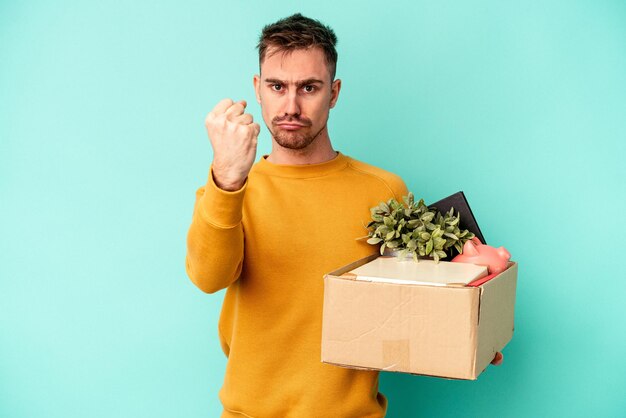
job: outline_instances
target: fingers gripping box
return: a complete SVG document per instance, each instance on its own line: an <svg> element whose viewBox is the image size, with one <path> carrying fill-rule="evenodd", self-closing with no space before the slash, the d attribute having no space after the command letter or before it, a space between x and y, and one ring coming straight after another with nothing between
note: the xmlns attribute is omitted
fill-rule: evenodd
<svg viewBox="0 0 626 418"><path fill-rule="evenodd" d="M357 280L355 275L348 272L376 259L379 255L372 255L325 275L322 340L322 361L344 367L402 372L448 378L475 380L500 350L511 340L514 326L514 310L518 263L511 262L506 270L480 286L474 287L455 284L448 285L406 284L372 280Z"/></svg>

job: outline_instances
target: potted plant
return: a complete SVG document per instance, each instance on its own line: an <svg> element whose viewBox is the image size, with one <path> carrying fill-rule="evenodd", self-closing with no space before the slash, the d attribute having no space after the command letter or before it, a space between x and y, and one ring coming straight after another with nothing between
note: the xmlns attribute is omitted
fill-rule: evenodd
<svg viewBox="0 0 626 418"><path fill-rule="evenodd" d="M429 208L422 199L415 203L413 194L403 197L404 205L393 198L386 202L382 202L377 206L370 209L372 220L367 226L369 231L367 242L372 245L381 244L380 251L382 255L396 255L402 258L410 256L416 261L420 258L433 258L436 263L441 259L463 253L463 245L474 237L473 233L467 230L460 230L460 213L454 213L454 207L444 214L433 208Z"/></svg>

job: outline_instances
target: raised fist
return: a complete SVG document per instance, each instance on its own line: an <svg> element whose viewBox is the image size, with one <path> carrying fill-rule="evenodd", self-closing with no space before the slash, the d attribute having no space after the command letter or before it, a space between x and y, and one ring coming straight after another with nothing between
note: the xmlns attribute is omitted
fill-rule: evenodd
<svg viewBox="0 0 626 418"><path fill-rule="evenodd" d="M223 190L234 191L239 189L243 186L256 157L257 141L260 130L259 124L254 123L252 115L244 112L247 104L243 101L234 102L230 99L224 99L218 103L205 119L205 125L214 153L212 166L214 182Z"/></svg>

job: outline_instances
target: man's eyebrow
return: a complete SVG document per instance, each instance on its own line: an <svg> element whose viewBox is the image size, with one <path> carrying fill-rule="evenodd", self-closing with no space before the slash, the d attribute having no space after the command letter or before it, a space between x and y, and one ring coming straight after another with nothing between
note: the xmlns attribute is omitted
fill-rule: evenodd
<svg viewBox="0 0 626 418"><path fill-rule="evenodd" d="M323 85L324 83L322 80L311 78L296 82L296 85L301 86L314 84L318 84Z"/></svg>
<svg viewBox="0 0 626 418"><path fill-rule="evenodd" d="M317 84L323 85L325 83L321 80L313 78L309 78L304 80L298 81L294 84L299 87L306 85ZM271 78L267 78L263 81L266 83L275 84L289 84L282 80Z"/></svg>

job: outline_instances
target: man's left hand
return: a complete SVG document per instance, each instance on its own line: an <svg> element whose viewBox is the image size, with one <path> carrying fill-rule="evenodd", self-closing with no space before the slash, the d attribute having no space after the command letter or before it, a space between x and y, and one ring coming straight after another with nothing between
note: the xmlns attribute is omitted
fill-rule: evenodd
<svg viewBox="0 0 626 418"><path fill-rule="evenodd" d="M492 365L496 365L497 366L502 364L503 360L503 356L501 352L497 352L494 358L491 362Z"/></svg>

